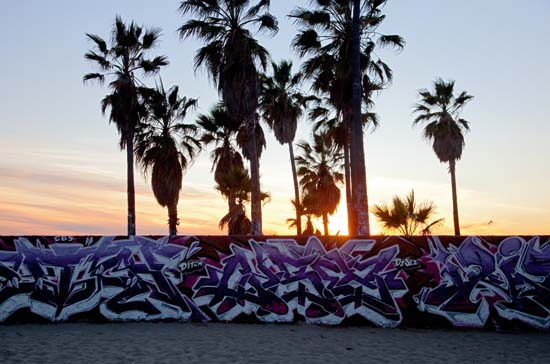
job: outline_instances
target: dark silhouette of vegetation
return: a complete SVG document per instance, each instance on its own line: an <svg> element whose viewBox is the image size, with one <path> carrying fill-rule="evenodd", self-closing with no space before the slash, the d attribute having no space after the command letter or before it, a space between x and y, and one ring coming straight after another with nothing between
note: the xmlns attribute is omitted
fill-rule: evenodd
<svg viewBox="0 0 550 364"><path fill-rule="evenodd" d="M292 74L292 62L286 61L282 61L278 64L272 62L272 75L263 77L262 88L260 103L263 118L273 131L276 139L282 145L287 144L289 149L289 153L291 165L295 196L293 201L300 201L300 196L293 144L296 133L298 120L302 115L310 98L303 94L300 89L301 78L299 74ZM298 236L302 234L301 227L301 210L295 206L296 216L294 227L296 227Z"/></svg>
<svg viewBox="0 0 550 364"><path fill-rule="evenodd" d="M305 209L310 213L323 219L324 231L324 235L329 235L328 224L328 215L333 215L339 205L341 194L340 189L338 185L344 182L344 175L340 172L341 168L342 155L338 152L338 148L332 139L328 134L313 134L313 143L303 142L298 143L298 147L301 153L296 159L303 197L302 203Z"/></svg>
<svg viewBox="0 0 550 364"><path fill-rule="evenodd" d="M354 44L353 21L353 1L328 0L313 2L314 9L297 8L291 14L300 27L300 31L293 41L293 46L302 57L309 56L302 68L304 75L311 80L313 89L321 96L327 96L331 106L335 109L337 117L342 119L346 129L346 147L345 155L349 155L349 164L345 165L345 176L349 178L346 182L350 187L345 190L351 194L347 197L348 203L348 219L352 221L350 235L369 235L368 212L368 198L366 187L361 119L358 119L358 125L353 124L354 112L360 115L361 101L356 92L355 99L359 99L359 109L354 111L354 101L353 54ZM355 87L365 99L369 99L373 91L368 87L372 84L386 85L392 78L392 72L389 66L380 59L375 51L377 47L390 47L401 49L405 43L399 35L383 35L377 30L385 17L381 11L386 0L371 0L364 2L360 14L354 14L359 17L359 38L355 37L355 43L359 42L359 62L360 84ZM354 178L356 183L355 190L352 182Z"/></svg>
<svg viewBox="0 0 550 364"><path fill-rule="evenodd" d="M151 185L156 199L160 205L168 209L169 236L176 236L179 223L177 208L183 179L183 173L194 159L201 146L200 142L196 139L197 127L193 124L182 123L187 115L188 111L197 106L197 99L189 99L178 95L179 88L175 86L166 92L161 81L159 86L155 89L142 89L141 91L144 96L147 113L147 117L137 127L135 152L137 161L142 167L145 175L151 170Z"/></svg>
<svg viewBox="0 0 550 364"><path fill-rule="evenodd" d="M262 202L269 201L270 195L260 190L260 160L266 145L266 138L260 120L264 120L280 144L288 146L293 179L295 216L286 221L299 234L317 234L312 218L322 218L324 234L328 235L328 219L336 210L341 198L340 184L345 183L349 235L370 236L369 211L363 134L367 127L377 127L379 120L374 108L374 97L392 82L392 69L379 56L381 48L403 49L405 42L401 36L383 34L379 29L385 18L383 9L388 0L314 0L309 7L297 7L288 15L299 27L291 45L303 60L300 73L293 73L291 61L270 62L269 53L256 38L257 34L275 35L278 30L277 19L269 12L270 0L182 0L178 9L186 19L177 32L181 39L194 38L202 42L194 57L195 70L204 68L216 86L221 100L209 113L198 117L195 124L183 123L187 113L196 106L197 100L179 96L177 86L165 90L162 83L151 89L143 81L145 76L155 74L168 63L166 56L149 57L149 52L159 43L160 29L145 29L131 21L128 25L116 16L109 42L94 34L86 34L94 47L84 55L98 70L83 76L83 81L109 82L109 93L101 101L101 110L118 129L121 149L127 152L128 235L136 235L135 217L134 158L147 176L150 172L153 192L159 204L168 209L169 235L176 236L179 223L177 207L184 174L202 147L210 147L215 186L228 203L227 213L219 221L220 230L227 228L229 234L262 234ZM460 234L456 180L456 163L461 157L464 146L464 132L469 130L469 122L459 115L472 96L464 92L454 95L454 82L436 79L433 91L420 90L413 125L424 123L424 133L441 163L448 163L452 189L454 232ZM416 204L413 191L403 199L395 195L392 205L376 205L371 210L389 231L398 231L405 235L430 232L442 219L431 221L435 208L432 203ZM293 147L299 121L305 114L313 123L313 141L297 143L298 157ZM301 88L304 81L310 84L313 95L307 96ZM250 219L247 215L246 205L250 204ZM302 216L308 220L302 227Z"/></svg>
<svg viewBox="0 0 550 364"><path fill-rule="evenodd" d="M94 43L94 49L87 52L84 57L96 65L99 72L89 73L83 77L83 82L96 81L103 85L106 79L111 79L110 86L111 93L104 97L100 104L104 114L110 109L109 120L115 124L120 135L120 148L126 150L127 154L128 236L136 235L136 226L134 172L134 139L136 127L145 114L138 89L144 85L137 75L156 73L163 66L168 64L167 58L163 55L152 58L146 58L147 52L157 45L161 30L154 28L145 30L133 22L126 25L120 17L116 17L110 42L103 40L100 36L93 34L87 34L88 39Z"/></svg>
<svg viewBox="0 0 550 364"><path fill-rule="evenodd" d="M248 172L244 166L243 157L239 151L239 138L242 144L246 142L246 134L243 130L242 124L235 119L230 117L224 105L220 103L213 108L208 115L199 115L197 122L201 129L201 142L206 146L212 145L214 147L211 153L212 167L216 184L216 188L228 202L228 212L219 222L220 229L227 227L229 235L242 235L251 233L251 221L246 215L245 203L251 202L251 181ZM263 201L268 198L269 194L261 193L260 197ZM256 140L263 141L264 146L263 131Z"/></svg>
<svg viewBox="0 0 550 364"><path fill-rule="evenodd" d="M387 231L396 231L405 236L411 236L419 232L425 235L431 234L432 229L442 223L444 219L438 219L430 222L436 212L435 205L431 202L424 202L418 205L415 198L414 189L409 194L402 198L397 195L394 196L391 205L382 204L373 206L372 211L383 227Z"/></svg>
<svg viewBox="0 0 550 364"><path fill-rule="evenodd" d="M205 67L216 84L225 106L230 116L244 123L246 130L251 176L251 200L252 234L262 234L261 193L260 185L259 162L256 140L257 119L256 114L260 92L260 83L258 66L265 70L269 53L253 36L249 28L255 25L258 30L275 34L278 29L276 18L268 12L270 0L251 1L231 0L219 1L197 0L181 1L180 10L182 14L195 17L186 21L179 29L180 38L196 37L205 45L197 51L195 58L195 67Z"/></svg>
<svg viewBox="0 0 550 364"><path fill-rule="evenodd" d="M454 92L455 81L445 81L441 79L437 79L434 83L434 88L433 92L425 89L419 91L420 100L415 106L414 111L417 115L412 124L425 123L424 132L424 137L432 143L433 150L441 163L449 163L449 172L451 176L452 195L453 205L453 218L455 235L460 235L460 229L458 209L458 202L456 182L456 162L461 158L463 149L465 144L463 132L469 131L469 122L460 116L464 106L474 97L463 91L455 97Z"/></svg>

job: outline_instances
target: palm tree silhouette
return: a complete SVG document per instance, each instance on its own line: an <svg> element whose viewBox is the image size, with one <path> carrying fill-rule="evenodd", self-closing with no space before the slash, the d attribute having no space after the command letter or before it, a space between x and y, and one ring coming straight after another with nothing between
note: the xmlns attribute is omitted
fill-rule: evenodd
<svg viewBox="0 0 550 364"><path fill-rule="evenodd" d="M95 80L101 84L108 78L112 79L109 85L112 92L104 97L101 103L103 115L110 108L109 121L115 124L119 132L121 149L126 150L127 156L128 236L136 235L136 226L134 172L134 142L135 128L144 114L144 110L139 98L138 88L143 85L138 77L138 73L146 74L155 73L163 66L168 64L167 58L163 56L151 58L146 57L147 52L157 45L161 30L154 28L145 30L133 22L127 25L117 15L112 31L112 37L109 44L96 34L85 34L94 44L94 49L89 51L85 55L86 59L95 63L100 71L86 74L83 78L84 82Z"/></svg>
<svg viewBox="0 0 550 364"><path fill-rule="evenodd" d="M460 230L458 208L458 202L456 182L456 161L460 160L465 143L463 132L469 130L469 122L459 116L467 102L474 97L463 90L457 97L454 94L455 81L445 81L441 79L437 79L434 83L434 92L424 89L419 91L420 100L415 106L414 111L417 115L412 125L420 123L426 123L424 130L424 137L428 140L432 142L432 147L440 162L445 163L449 163L449 170L451 177L454 229L455 235L460 235Z"/></svg>
<svg viewBox="0 0 550 364"><path fill-rule="evenodd" d="M352 220L350 234L354 235L360 232L364 235L369 235L368 210L368 195L366 189L366 173L365 178L355 178L357 185L354 190L351 179L353 173L359 173L359 177L364 169L362 128L351 130L354 113L353 102L353 74L352 70L353 50L353 1L328 0L316 2L316 9L297 8L290 14L301 28L293 41L293 46L301 56L309 56L302 68L305 77L311 79L313 89L320 95L326 95L330 103L346 127L347 133L346 147L350 162L345 175L351 177L345 182L352 187L350 191L354 201L352 212L348 211L348 219ZM369 99L373 91L369 85L386 85L392 78L392 72L389 66L378 57L375 51L377 48L390 47L401 49L404 45L403 39L397 35L385 35L379 32L378 28L385 18L381 11L386 0L365 2L360 15L360 88L363 98ZM360 225L356 219L356 215L361 217Z"/></svg>
<svg viewBox="0 0 550 364"><path fill-rule="evenodd" d="M313 129L316 132L323 132L329 134L338 147L344 158L344 167L345 187L348 222L348 231L353 233L355 226L353 211L354 210L351 190L350 149L348 144L350 131L346 122L336 114L329 105L329 100L323 98L319 98L315 100L316 106L311 108L308 117L314 122ZM361 116L363 127L372 126L373 129L377 127L379 123L378 115L368 110L374 105L371 99L363 98L364 108ZM381 85L373 84L370 90L382 90Z"/></svg>
<svg viewBox="0 0 550 364"><path fill-rule="evenodd" d="M311 98L306 97L299 88L301 82L301 78L299 74L292 74L292 62L282 60L279 64L272 63L273 75L263 77L261 98L260 99L260 106L263 118L273 131L276 139L281 145L288 144L294 188L294 201L300 201L300 196L293 144L296 133L298 120L303 113L307 103ZM297 230L297 234L301 236L301 220L300 209L296 208L296 220L294 225Z"/></svg>
<svg viewBox="0 0 550 364"><path fill-rule="evenodd" d="M216 188L228 202L228 213L219 221L220 230L227 226L229 235L251 234L251 221L246 215L245 203L250 202L251 196L251 181L243 162L243 157L239 151L240 147L246 144L246 134L241 124L229 115L222 102L211 109L209 114L198 115L197 123L201 129L201 141L205 146L214 145L211 153L212 169L216 183ZM265 142L261 128L258 128L256 141ZM267 194L261 194L261 198L265 198ZM257 147L260 151L263 146Z"/></svg>
<svg viewBox="0 0 550 364"><path fill-rule="evenodd" d="M343 183L344 177L341 171L342 154L338 151L338 147L327 133L313 134L313 143L302 142L297 144L301 152L296 159L303 197L303 205L312 213L316 216L322 217L323 221L325 235L329 235L328 226L328 215L332 215L336 210L340 201L341 194L338 184Z"/></svg>
<svg viewBox="0 0 550 364"><path fill-rule="evenodd" d="M168 214L169 236L176 236L179 223L177 208L180 192L182 187L183 173L194 159L201 145L199 141L195 138L197 130L196 125L183 123L188 111L197 106L197 100L178 96L179 87L175 86L166 91L161 81L156 89L142 89L148 114L144 122L138 124L136 136L136 146L135 150L137 162L142 166L145 175L151 170L151 185L156 199L161 206L168 208Z"/></svg>
<svg viewBox="0 0 550 364"><path fill-rule="evenodd" d="M414 189L404 198L400 198L397 194L393 198L391 206L384 204L372 206L372 212L383 225L384 229L390 231L394 230L405 236L411 236L415 234L420 227L423 235L431 234L431 229L442 223L443 219L439 219L432 221L429 220L435 215L435 205L431 202L424 202L418 205L414 194Z"/></svg>
<svg viewBox="0 0 550 364"><path fill-rule="evenodd" d="M291 202L294 207L294 209L300 213L300 216L305 216L306 220L305 229L301 230L303 235L313 235L315 232L315 228L312 221L313 210L317 207L313 205L313 201L307 196L303 196L302 203L298 204L292 198ZM296 228L299 221L295 218L288 218L286 221L289 228Z"/></svg>
<svg viewBox="0 0 550 364"><path fill-rule="evenodd" d="M268 12L270 0L260 0L256 2L236 0L215 1L199 0L182 1L179 8L183 15L195 16L179 28L180 38L196 37L204 42L204 46L197 51L195 58L195 67L205 67L216 84L227 111L232 117L243 122L246 128L252 187L251 213L253 234L262 234L261 196L258 152L255 139L257 120L256 115L260 90L260 82L257 68L258 64L265 70L267 64L268 52L252 35L248 27L256 25L258 30L275 34L278 29L276 19Z"/></svg>
<svg viewBox="0 0 550 364"><path fill-rule="evenodd" d="M221 182L216 185L216 189L227 199L234 199L235 203L230 207L228 213L222 217L219 223L219 227L222 231L227 225L229 235L242 235L251 233L251 222L246 213L246 209L245 204L251 202L251 183L249 173L243 168L233 168L226 175ZM262 192L260 195L261 200L265 202L270 199L270 194Z"/></svg>

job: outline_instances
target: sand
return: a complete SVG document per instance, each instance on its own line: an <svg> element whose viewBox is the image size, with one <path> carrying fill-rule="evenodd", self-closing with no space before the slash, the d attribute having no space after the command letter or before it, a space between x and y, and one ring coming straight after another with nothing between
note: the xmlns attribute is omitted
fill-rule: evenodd
<svg viewBox="0 0 550 364"><path fill-rule="evenodd" d="M193 324L185 323L114 323L104 324L70 323L66 324L31 324L0 326L0 363L201 363L360 363L398 363L402 364L427 363L515 363L550 363L550 335L542 333L504 333L472 331L382 329L366 327L330 328L310 325Z"/></svg>

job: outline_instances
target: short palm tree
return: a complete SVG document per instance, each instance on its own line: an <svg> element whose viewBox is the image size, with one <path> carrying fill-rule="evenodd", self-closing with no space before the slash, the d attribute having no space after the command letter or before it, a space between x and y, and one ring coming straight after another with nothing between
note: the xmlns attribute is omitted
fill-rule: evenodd
<svg viewBox="0 0 550 364"><path fill-rule="evenodd" d="M443 219L438 219L433 221L429 221L435 214L436 209L434 204L430 202L424 202L418 205L414 194L414 189L404 198L395 195L390 206L385 204L372 206L372 212L382 224L385 231L396 231L405 236L411 236L417 233L420 228L423 235L431 234L431 229L442 223Z"/></svg>
<svg viewBox="0 0 550 364"><path fill-rule="evenodd" d="M329 235L328 226L328 215L332 215L336 210L339 204L341 194L339 186L344 180L344 176L340 171L342 167L342 156L337 146L328 134L313 134L313 143L302 142L297 145L301 152L296 161L298 168L297 172L300 179L300 183L304 197L303 204L312 213L316 216L322 217L325 235ZM305 202L307 198L311 202Z"/></svg>
<svg viewBox="0 0 550 364"><path fill-rule="evenodd" d="M296 135L298 119L301 117L307 104L310 99L302 93L299 87L301 82L300 74L292 74L292 62L286 61L282 61L278 64L272 62L272 75L263 77L262 88L260 103L263 118L273 131L276 139L281 145L288 144L294 187L294 201L300 201L300 196L293 144ZM295 209L296 213L296 221L295 226L297 230L297 234L301 236L301 217L299 209Z"/></svg>
<svg viewBox="0 0 550 364"><path fill-rule="evenodd" d="M228 235L243 235L250 234L251 228L251 222L246 213L245 203L248 199L250 190L250 178L245 168L232 168L218 184L216 188L228 201L232 200L227 214L222 217L219 223L220 231L227 227L228 231Z"/></svg>
<svg viewBox="0 0 550 364"><path fill-rule="evenodd" d="M204 44L195 55L195 67L205 67L216 84L222 99L231 117L244 123L247 135L252 187L251 213L253 234L262 234L261 194L258 151L255 139L257 120L256 115L260 90L258 67L267 68L268 51L257 42L249 28L256 25L258 30L275 34L278 29L276 19L268 12L270 0L249 1L237 0L185 0L180 3L180 10L183 15L190 15L194 17L186 21L179 29L179 33L182 38L195 37L201 40Z"/></svg>
<svg viewBox="0 0 550 364"><path fill-rule="evenodd" d="M301 56L309 56L302 68L305 77L311 80L313 89L320 95L328 96L330 103L347 128L348 132L346 147L350 149L350 177L356 184L356 188L350 188L353 199L353 211L347 215L354 220L353 229L349 234L369 235L368 210L368 197L366 189L366 175L364 171L364 158L362 128L351 130L354 113L353 97L354 81L352 67L354 43L353 20L354 1L327 0L325 1L314 1L315 9L296 8L290 15L301 28L293 41L293 46ZM364 99L369 99L373 91L369 85L378 84L385 85L392 79L392 72L389 66L378 57L377 48L391 47L401 49L404 45L404 41L399 35L385 35L378 30L385 17L381 10L387 0L369 1L364 2L359 15L360 30L359 39L359 64L360 82L358 86Z"/></svg>
<svg viewBox="0 0 550 364"><path fill-rule="evenodd" d="M109 43L97 35L87 34L88 39L94 43L94 49L89 51L85 55L86 59L93 62L98 68L98 72L86 74L83 78L84 82L95 80L102 84L107 78L112 80L110 84L111 93L104 97L101 104L103 113L110 109L109 121L115 124L119 132L121 149L126 149L127 157L128 228L128 236L136 235L135 212L134 157L134 142L135 128L144 114L142 104L140 103L138 88L143 85L138 77L140 73L145 74L154 73L169 63L164 55L151 58L146 57L147 52L157 45L160 33L159 29L150 29L146 30L132 22L126 25L121 18L117 16L112 32L112 37Z"/></svg>
<svg viewBox="0 0 550 364"><path fill-rule="evenodd" d="M219 221L219 228L223 229L227 226L229 235L242 235L251 234L251 222L246 213L246 208L245 204L250 203L251 197L251 184L250 177L246 169L237 167L230 170L221 182L217 184L216 188L227 200L234 199L234 203L230 207L228 213ZM265 202L270 199L270 194L261 192L261 200Z"/></svg>
<svg viewBox="0 0 550 364"><path fill-rule="evenodd" d="M142 166L145 175L151 171L151 183L154 195L159 204L168 209L169 236L176 236L179 222L177 207L182 186L183 174L195 157L202 144L195 138L197 130L196 125L183 123L189 110L195 107L197 103L197 99L189 99L178 95L179 88L175 86L166 91L161 81L159 86L155 89L142 89L148 114L144 122L138 124L136 136L136 145L135 150L137 162Z"/></svg>
<svg viewBox="0 0 550 364"><path fill-rule="evenodd" d="M469 130L469 122L460 117L462 111L464 107L473 97L464 90L455 97L454 92L455 81L445 81L441 79L437 79L434 83L434 92L425 89L419 91L420 100L415 106L414 111L417 115L412 125L420 123L426 123L424 130L424 137L428 140L432 142L433 149L438 159L443 163L449 163L449 170L451 177L454 229L455 235L460 235L460 229L458 209L458 202L456 180L456 162L460 160L465 143L463 133Z"/></svg>

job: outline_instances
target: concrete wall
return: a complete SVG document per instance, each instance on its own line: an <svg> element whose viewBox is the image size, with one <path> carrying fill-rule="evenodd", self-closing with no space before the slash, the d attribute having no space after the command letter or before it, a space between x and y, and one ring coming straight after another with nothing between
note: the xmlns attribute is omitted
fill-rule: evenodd
<svg viewBox="0 0 550 364"><path fill-rule="evenodd" d="M371 240L344 240L340 238L267 238L257 239L218 237L180 237L173 239L155 237L0 237L0 322L87 320L178 320L253 322L305 322L331 325L352 324L372 324L385 327L410 326L420 327L525 328L550 330L550 239L546 237L416 237L412 238L382 237Z"/></svg>

